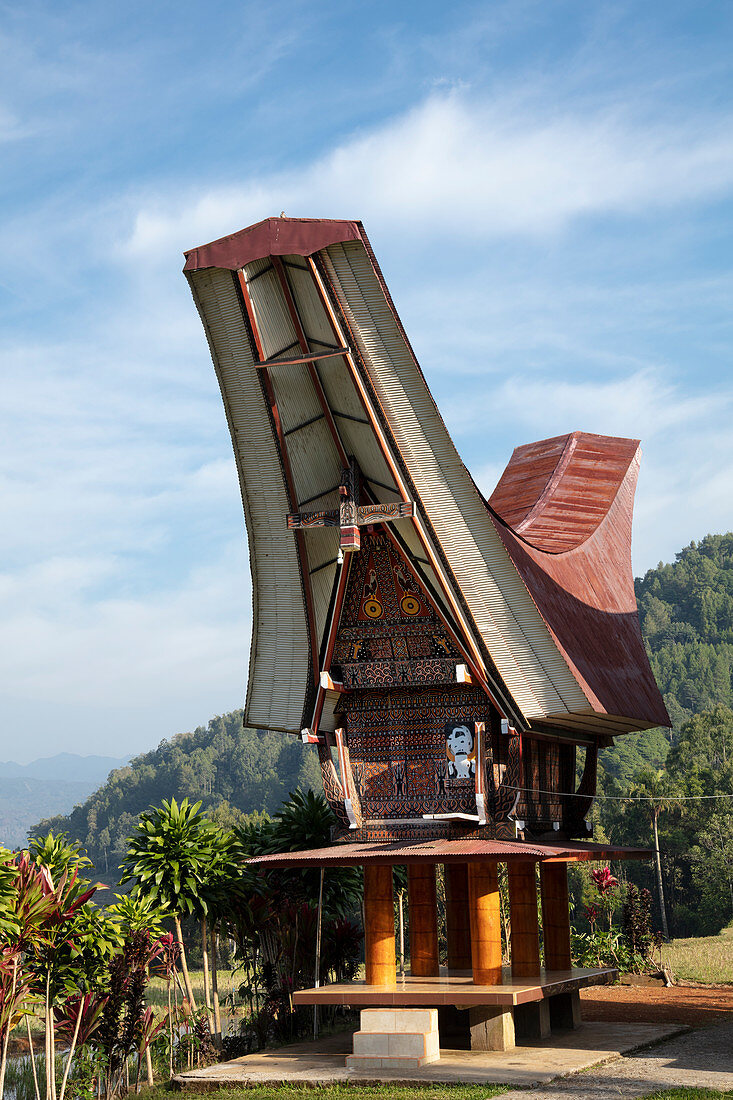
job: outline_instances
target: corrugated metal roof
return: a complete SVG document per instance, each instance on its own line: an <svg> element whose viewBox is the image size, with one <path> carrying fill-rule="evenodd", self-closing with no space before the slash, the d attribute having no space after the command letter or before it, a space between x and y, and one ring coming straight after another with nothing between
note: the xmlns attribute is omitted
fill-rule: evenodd
<svg viewBox="0 0 733 1100"><path fill-rule="evenodd" d="M484 861L542 861L567 862L614 859L646 859L652 856L651 850L582 843L545 844L494 840L467 839L463 840L443 840L353 843L346 843L318 849L264 855L251 858L247 863L265 868L330 865L335 866L362 865L368 862L397 865L413 862L434 863L458 863Z"/></svg>
<svg viewBox="0 0 733 1100"><path fill-rule="evenodd" d="M359 238L359 224L352 221L320 219L297 219L280 217L266 219L247 228L202 246L187 251L184 271L188 273L208 268L238 270L254 260L273 255L293 255L308 256L334 242Z"/></svg>
<svg viewBox="0 0 733 1100"><path fill-rule="evenodd" d="M575 431L570 434L517 447L489 500L489 504L514 533L536 548L550 553L560 553L577 547L593 533L608 513L639 447L639 440L603 436Z"/></svg>
<svg viewBox="0 0 733 1100"><path fill-rule="evenodd" d="M249 536L255 609L246 720L256 726L295 731L308 722L304 706L336 576L337 530L308 529L295 536L284 524L289 510L333 508L342 455L354 454L376 500L415 499L417 516L400 528L412 550L431 560L425 567L478 663L495 666L494 687L516 718L612 732L641 728L667 719L641 644L628 562L635 442L575 434L517 449L492 501L503 519L490 512L455 450L412 352L360 222L272 219L187 254L187 271L207 332L224 397L238 463ZM241 266L265 357L287 358L350 342L356 347L353 362L342 357L268 367L268 396L260 383L235 282L234 263ZM320 269L301 258L318 249L331 286L319 291ZM273 402L285 453L285 468L268 402ZM323 726L333 725L333 700L327 700Z"/></svg>
<svg viewBox="0 0 733 1100"><path fill-rule="evenodd" d="M641 453L637 441L576 434L580 456L594 455L593 470L597 476L589 477L584 456L576 466L571 487L564 486L562 477L556 487L560 500L554 505L552 493L547 494L543 508L546 519L543 543L551 545L550 524L576 532L579 540L563 552L546 551L525 541L526 530L520 534L497 521L497 530L559 647L597 711L621 718L621 729L671 724L648 660L640 628L631 565L631 539L634 495ZM591 509L578 510L575 527L571 516L563 519L571 495L583 500L583 477L588 482L586 494L601 515L596 519ZM507 486L514 484L517 499L523 501L521 476L516 469L510 479L506 479L499 498L506 514L513 514ZM603 459L608 463L608 472L603 476Z"/></svg>
<svg viewBox="0 0 733 1100"><path fill-rule="evenodd" d="M246 519L253 584L253 625L245 719L254 728L299 730L310 666L308 632L295 542L282 517L290 510L282 469L231 273L214 268L190 276L190 283L206 329L232 435Z"/></svg>
<svg viewBox="0 0 733 1100"><path fill-rule="evenodd" d="M503 679L522 712L529 718L588 708L589 701L568 668L494 530L478 490L459 457L387 299L383 287L361 242L331 245L323 254L345 315L360 346L361 354L405 463L480 632Z"/></svg>

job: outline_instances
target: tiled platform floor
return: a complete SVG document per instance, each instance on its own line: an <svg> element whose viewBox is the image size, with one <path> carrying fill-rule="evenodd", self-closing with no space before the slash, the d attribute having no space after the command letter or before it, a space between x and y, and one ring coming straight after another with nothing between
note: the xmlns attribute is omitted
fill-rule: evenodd
<svg viewBox="0 0 733 1100"><path fill-rule="evenodd" d="M330 985L294 992L293 999L295 1004L334 1004L354 1006L419 1005L427 1006L514 1005L540 1000L546 997L590 986L610 983L618 977L618 971L614 969L575 969L564 971L542 971L536 977L512 978L510 968L504 968L502 985L474 985L470 972L448 974L444 969L437 977L414 977L409 975L392 986L369 986L360 981Z"/></svg>
<svg viewBox="0 0 733 1100"><path fill-rule="evenodd" d="M380 1080L422 1083L504 1083L521 1086L545 1083L556 1077L577 1072L627 1052L656 1042L685 1030L675 1025L663 1026L599 1022L583 1024L578 1030L555 1034L550 1039L530 1045L522 1045L509 1052L480 1052L441 1050L440 1060L406 1074L395 1071L355 1071L346 1069L345 1060L352 1047L352 1036L350 1032L254 1054L225 1063L185 1073L176 1078L176 1083L189 1091L203 1091L221 1086L243 1086L267 1082L305 1082L325 1084L340 1082Z"/></svg>

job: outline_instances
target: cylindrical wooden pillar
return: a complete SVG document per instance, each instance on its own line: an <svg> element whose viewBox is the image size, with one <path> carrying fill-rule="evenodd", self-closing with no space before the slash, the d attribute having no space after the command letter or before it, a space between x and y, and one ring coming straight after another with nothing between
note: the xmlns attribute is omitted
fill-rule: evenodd
<svg viewBox="0 0 733 1100"><path fill-rule="evenodd" d="M511 931L511 963L513 976L539 976L540 968L539 937L535 863L527 861L515 862L508 861L508 877Z"/></svg>
<svg viewBox="0 0 733 1100"><path fill-rule="evenodd" d="M392 881L393 875L391 866L367 864L364 869L365 976L367 985L393 985L396 981L394 914L393 889Z"/></svg>
<svg viewBox="0 0 733 1100"><path fill-rule="evenodd" d="M563 863L547 864L541 863L540 868L543 926L543 935L546 970L568 970L571 966L571 945L567 865Z"/></svg>
<svg viewBox="0 0 733 1100"><path fill-rule="evenodd" d="M502 983L501 958L501 934L500 905L497 864L484 862L470 862L468 866L468 881L473 981L482 985L495 985Z"/></svg>
<svg viewBox="0 0 733 1100"><path fill-rule="evenodd" d="M468 882L468 865L464 863L445 864L446 924L447 948L447 963L449 970L472 970L471 939Z"/></svg>
<svg viewBox="0 0 733 1100"><path fill-rule="evenodd" d="M413 976L435 976L439 974L437 909L436 872L434 864L414 864L407 864L408 882L410 952L411 972Z"/></svg>

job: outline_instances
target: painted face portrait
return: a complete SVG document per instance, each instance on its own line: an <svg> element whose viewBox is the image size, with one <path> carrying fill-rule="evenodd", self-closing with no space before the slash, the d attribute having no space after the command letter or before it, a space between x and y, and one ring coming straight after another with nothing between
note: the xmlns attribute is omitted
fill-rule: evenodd
<svg viewBox="0 0 733 1100"><path fill-rule="evenodd" d="M462 724L451 727L446 734L446 753L449 763L448 773L451 778L471 778L475 773L474 750L474 736L468 726Z"/></svg>

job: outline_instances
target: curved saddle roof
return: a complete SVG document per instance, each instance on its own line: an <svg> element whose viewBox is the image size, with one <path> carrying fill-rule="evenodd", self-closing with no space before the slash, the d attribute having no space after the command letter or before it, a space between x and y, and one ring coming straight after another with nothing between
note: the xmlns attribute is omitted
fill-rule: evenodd
<svg viewBox="0 0 733 1100"><path fill-rule="evenodd" d="M569 434L517 447L489 500L491 507L521 539L541 551L561 553L577 547L590 537L607 515L639 447L639 440L606 437L576 431Z"/></svg>
<svg viewBox="0 0 733 1100"><path fill-rule="evenodd" d="M669 719L648 662L639 623L631 566L632 511L641 453L638 441L577 432L517 448L488 503L498 519L498 532L565 659L595 707L612 714L628 711L654 718L657 725L669 725Z"/></svg>
<svg viewBox="0 0 733 1100"><path fill-rule="evenodd" d="M206 331L231 431L244 503L253 580L253 628L245 720L252 726L297 732L313 723L332 729L337 698L326 677L334 616L350 555L340 559L338 514L342 468L356 459L363 504L402 517L393 532L461 647L474 679L515 726L605 735L669 723L639 633L630 562L631 517L639 444L578 433L516 449L488 507L455 449L410 346L361 222L273 218L187 253L185 270ZM287 517L295 513L301 522L290 530Z"/></svg>

